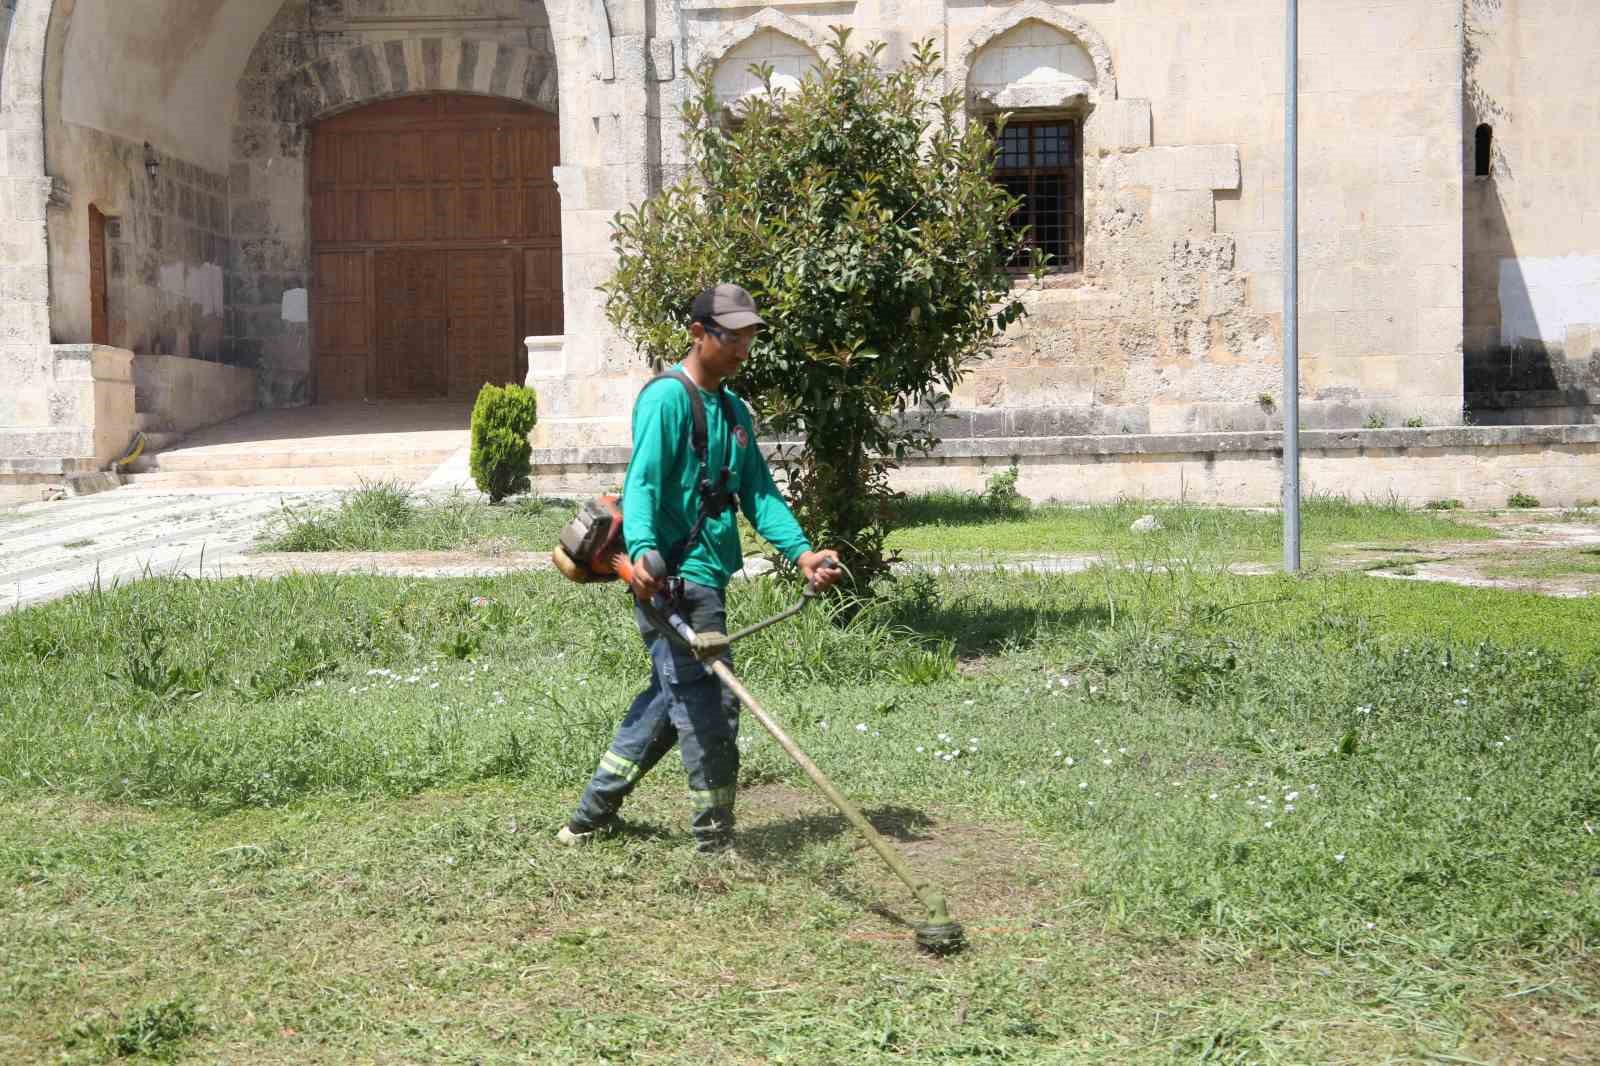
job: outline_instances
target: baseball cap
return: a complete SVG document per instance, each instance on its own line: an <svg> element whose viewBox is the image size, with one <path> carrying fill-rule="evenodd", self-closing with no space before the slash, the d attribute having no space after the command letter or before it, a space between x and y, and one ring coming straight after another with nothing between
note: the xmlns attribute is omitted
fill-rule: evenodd
<svg viewBox="0 0 1600 1066"><path fill-rule="evenodd" d="M710 319L723 328L736 330L754 325L765 326L765 321L758 315L754 300L744 288L734 284L721 284L701 292L692 303L691 319Z"/></svg>

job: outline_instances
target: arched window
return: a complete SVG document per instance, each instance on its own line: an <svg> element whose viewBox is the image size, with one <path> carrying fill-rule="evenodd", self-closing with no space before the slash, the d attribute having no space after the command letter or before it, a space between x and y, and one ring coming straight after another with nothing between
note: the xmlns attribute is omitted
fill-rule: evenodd
<svg viewBox="0 0 1600 1066"><path fill-rule="evenodd" d="M1492 170L1493 131L1491 125L1485 123L1477 126L1475 134L1475 175L1479 177L1489 177Z"/></svg>
<svg viewBox="0 0 1600 1066"><path fill-rule="evenodd" d="M1012 116L998 137L995 181L1023 201L1012 221L1018 228L1026 227L1028 246L1047 253L1051 272L1077 272L1083 268L1083 116L1095 91L1098 72L1083 44L1053 25L1029 18L982 46L973 60L968 85L972 107L981 112L1009 112Z"/></svg>

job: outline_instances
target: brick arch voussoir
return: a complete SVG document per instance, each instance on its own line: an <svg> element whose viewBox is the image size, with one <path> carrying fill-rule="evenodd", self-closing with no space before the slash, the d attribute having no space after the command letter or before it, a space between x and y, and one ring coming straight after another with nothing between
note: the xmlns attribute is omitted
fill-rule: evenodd
<svg viewBox="0 0 1600 1066"><path fill-rule="evenodd" d="M304 128L319 120L383 100L434 92L458 92L513 100L555 113L558 106L558 82L555 56L497 42L434 37L368 43L313 61L281 77L274 91L271 105L275 123Z"/></svg>

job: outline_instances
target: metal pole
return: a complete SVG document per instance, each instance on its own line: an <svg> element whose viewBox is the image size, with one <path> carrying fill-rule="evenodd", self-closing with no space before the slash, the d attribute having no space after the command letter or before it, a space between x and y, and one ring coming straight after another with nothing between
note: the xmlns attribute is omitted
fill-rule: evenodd
<svg viewBox="0 0 1600 1066"><path fill-rule="evenodd" d="M1284 527L1284 568L1287 573L1299 573L1301 565L1301 540L1298 384L1298 125L1298 0L1287 0L1285 161L1284 288L1283 418L1284 422L1282 507Z"/></svg>

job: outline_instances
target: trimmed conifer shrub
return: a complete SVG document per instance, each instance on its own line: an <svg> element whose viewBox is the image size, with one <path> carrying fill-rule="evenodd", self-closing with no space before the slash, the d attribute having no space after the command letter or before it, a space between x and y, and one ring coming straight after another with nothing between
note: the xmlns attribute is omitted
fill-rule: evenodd
<svg viewBox="0 0 1600 1066"><path fill-rule="evenodd" d="M528 492L531 487L531 447L528 437L537 420L537 396L533 389L513 384L498 386L490 384L484 386L477 397L471 420L470 470L476 486L489 496L491 503L497 503L509 496Z"/></svg>

